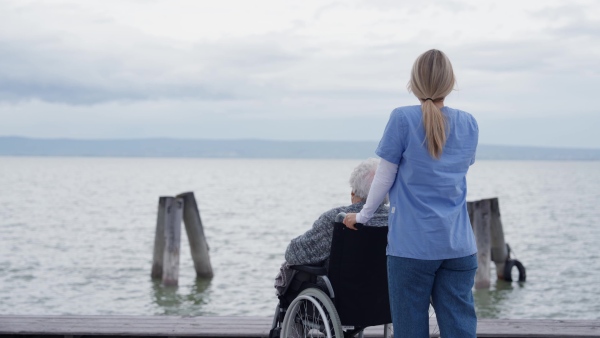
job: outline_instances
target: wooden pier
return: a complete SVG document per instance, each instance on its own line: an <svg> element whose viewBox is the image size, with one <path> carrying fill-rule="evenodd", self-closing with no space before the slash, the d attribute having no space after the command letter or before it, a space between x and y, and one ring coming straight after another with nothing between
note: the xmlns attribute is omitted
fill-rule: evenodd
<svg viewBox="0 0 600 338"><path fill-rule="evenodd" d="M0 315L0 337L20 337L63 336L67 338L90 337L185 337L256 338L268 338L272 317L219 317L213 316L191 317L159 316L35 316L9 315ZM600 320L544 320L530 319L501 320L483 319L478 322L477 337L514 338L523 337L600 337ZM383 337L383 326L366 328L365 337ZM436 327L432 321L432 330Z"/></svg>

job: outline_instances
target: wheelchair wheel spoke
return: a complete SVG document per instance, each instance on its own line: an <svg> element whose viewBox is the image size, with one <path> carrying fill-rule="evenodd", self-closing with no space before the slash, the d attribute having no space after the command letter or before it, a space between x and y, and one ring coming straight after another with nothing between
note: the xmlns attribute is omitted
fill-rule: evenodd
<svg viewBox="0 0 600 338"><path fill-rule="evenodd" d="M437 323L437 318L433 306L430 304L429 310L429 314L430 322L432 318L433 320L434 318L435 322L433 329L430 328L431 332L430 333L432 336L437 335L439 335L439 327Z"/></svg>
<svg viewBox="0 0 600 338"><path fill-rule="evenodd" d="M312 302L307 301L303 301L303 307L304 305L303 313L304 317L302 322L304 327L305 337L310 338L322 337L325 330L320 317L318 310Z"/></svg>
<svg viewBox="0 0 600 338"><path fill-rule="evenodd" d="M331 301L321 290L309 289L297 296L288 309L285 316L282 334L282 338L343 338L339 318Z"/></svg>

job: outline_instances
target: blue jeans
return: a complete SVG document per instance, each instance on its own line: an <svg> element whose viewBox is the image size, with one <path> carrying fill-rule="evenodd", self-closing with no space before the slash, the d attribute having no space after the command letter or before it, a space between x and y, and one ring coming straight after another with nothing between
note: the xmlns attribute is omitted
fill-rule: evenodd
<svg viewBox="0 0 600 338"><path fill-rule="evenodd" d="M475 311L472 291L477 265L477 258L476 254L461 258L442 260L422 260L388 256L388 274L389 294L395 338L429 338L429 305L431 301L435 310L440 331L440 336L444 338L476 338L477 319Z"/></svg>

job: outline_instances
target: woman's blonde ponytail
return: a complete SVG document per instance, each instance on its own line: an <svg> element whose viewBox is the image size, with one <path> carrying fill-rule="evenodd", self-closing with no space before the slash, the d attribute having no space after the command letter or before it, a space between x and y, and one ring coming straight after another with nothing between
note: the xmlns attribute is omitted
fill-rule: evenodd
<svg viewBox="0 0 600 338"><path fill-rule="evenodd" d="M426 142L429 154L434 158L439 159L441 156L447 138L446 129L446 121L445 117L439 108L434 103L432 100L427 100L422 103L423 126L424 124L426 138Z"/></svg>
<svg viewBox="0 0 600 338"><path fill-rule="evenodd" d="M437 160L441 157L448 133L448 128L445 116L435 103L441 101L453 90L455 83L455 79L451 63L445 54L438 50L432 49L420 55L414 63L408 88L421 102L423 124L425 131L425 141L429 154Z"/></svg>

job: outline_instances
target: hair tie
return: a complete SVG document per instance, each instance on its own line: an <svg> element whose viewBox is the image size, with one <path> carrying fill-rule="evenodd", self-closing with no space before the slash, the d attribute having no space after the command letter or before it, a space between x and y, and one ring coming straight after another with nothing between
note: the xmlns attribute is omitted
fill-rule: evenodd
<svg viewBox="0 0 600 338"><path fill-rule="evenodd" d="M423 101L431 100L432 102L435 101L431 98L427 98Z"/></svg>

